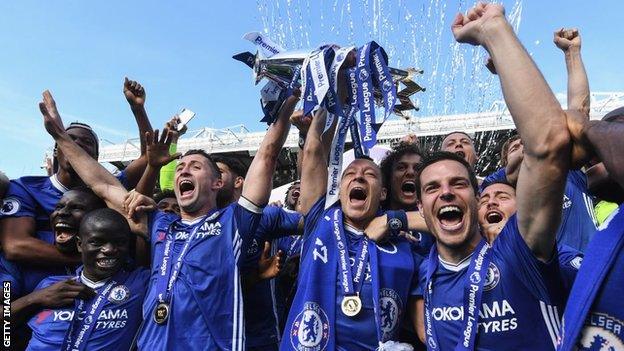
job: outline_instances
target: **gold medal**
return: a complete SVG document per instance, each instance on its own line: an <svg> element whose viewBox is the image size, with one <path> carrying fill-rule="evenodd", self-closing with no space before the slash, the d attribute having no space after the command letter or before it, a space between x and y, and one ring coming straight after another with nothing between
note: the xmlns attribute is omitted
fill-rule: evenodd
<svg viewBox="0 0 624 351"><path fill-rule="evenodd" d="M341 305L341 309L344 314L349 317L353 317L357 315L361 311L362 305L360 298L356 295L349 296L344 296Z"/></svg>
<svg viewBox="0 0 624 351"><path fill-rule="evenodd" d="M154 317L153 315L154 321L158 324L163 324L167 322L169 311L169 307L167 303L161 302L156 307L154 311Z"/></svg>

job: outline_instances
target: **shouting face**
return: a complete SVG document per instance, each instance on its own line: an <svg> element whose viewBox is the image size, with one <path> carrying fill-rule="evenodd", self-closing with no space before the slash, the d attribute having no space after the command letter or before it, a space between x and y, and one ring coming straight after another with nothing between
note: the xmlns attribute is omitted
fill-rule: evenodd
<svg viewBox="0 0 624 351"><path fill-rule="evenodd" d="M56 205L54 210L50 216L51 226L55 235L55 246L62 252L71 254L76 252L76 238L80 224L85 214L97 208L104 207L104 204L94 194L78 190L71 190L66 192Z"/></svg>
<svg viewBox="0 0 624 351"><path fill-rule="evenodd" d="M206 211L216 206L216 195L222 185L221 179L217 172L213 167L210 160L200 154L191 154L181 158L176 168L175 175L175 182L174 191L182 213L192 215Z"/></svg>
<svg viewBox="0 0 624 351"><path fill-rule="evenodd" d="M357 228L362 228L376 215L380 202L384 200L386 196L386 190L382 186L382 177L380 169L374 162L364 159L356 159L346 168L342 176L340 187L340 198L341 206L347 222Z"/></svg>
<svg viewBox="0 0 624 351"><path fill-rule="evenodd" d="M405 154L396 161L392 166L392 171L390 180L391 184L390 189L390 203L392 208L400 209L416 209L417 203L418 202L416 184L416 169L421 160L421 156L417 154Z"/></svg>
<svg viewBox="0 0 624 351"><path fill-rule="evenodd" d="M477 218L477 199L467 168L457 161L448 159L443 159L425 167L419 175L421 198L420 209L429 228L435 236L439 244L449 249L462 248L472 240L474 235L478 235Z"/></svg>

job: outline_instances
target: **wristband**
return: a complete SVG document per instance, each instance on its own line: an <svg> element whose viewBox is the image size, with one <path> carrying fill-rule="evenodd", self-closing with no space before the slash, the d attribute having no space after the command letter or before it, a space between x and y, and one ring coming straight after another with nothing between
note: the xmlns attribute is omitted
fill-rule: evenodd
<svg viewBox="0 0 624 351"><path fill-rule="evenodd" d="M403 210L391 210L386 212L387 220L387 225L390 232L391 236L396 236L402 231L408 231L408 224L406 212Z"/></svg>
<svg viewBox="0 0 624 351"><path fill-rule="evenodd" d="M306 134L299 133L298 145L300 149L303 149L304 147L306 136Z"/></svg>

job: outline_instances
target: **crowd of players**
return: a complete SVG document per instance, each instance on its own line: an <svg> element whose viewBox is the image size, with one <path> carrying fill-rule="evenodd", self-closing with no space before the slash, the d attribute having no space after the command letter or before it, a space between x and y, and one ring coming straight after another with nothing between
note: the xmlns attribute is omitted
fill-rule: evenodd
<svg viewBox="0 0 624 351"><path fill-rule="evenodd" d="M174 117L160 132L152 129L144 107L146 92L139 83L125 79L124 91L142 136L141 156L116 176L98 164L98 135L86 124L74 123L64 126L51 93L45 91L40 106L46 130L56 143L50 177L28 176L10 180L0 178L3 201L0 217L0 274L10 290L10 335L8 348L35 350L315 350L555 350L624 350L623 320L624 220L620 205L624 199L624 107L611 112L599 121L589 121L589 87L580 54L580 36L576 30L556 30L553 41L564 53L568 74L568 109L564 111L497 4L480 4L455 18L451 29L458 42L482 46L490 56L488 68L500 78L503 95L518 132L501 146L500 170L482 179L473 172L477 157L471 136L460 131L445 136L441 150L422 150L415 135L406 135L378 165L370 158L358 158L346 166L340 179L339 202L326 204L329 147L333 132L324 132L326 115L322 109L307 117L295 109L299 99L298 91L286 100L276 121L269 128L249 168L235 158L214 157L201 150L175 153L178 119ZM300 130L300 181L293 182L282 204L268 204L276 162L292 123Z"/></svg>

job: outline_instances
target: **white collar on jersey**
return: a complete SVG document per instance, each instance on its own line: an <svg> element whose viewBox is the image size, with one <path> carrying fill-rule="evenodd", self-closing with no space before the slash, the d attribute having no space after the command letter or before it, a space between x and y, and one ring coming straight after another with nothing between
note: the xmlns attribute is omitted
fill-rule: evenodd
<svg viewBox="0 0 624 351"><path fill-rule="evenodd" d="M471 258L473 254L472 253L466 257L456 264L443 260L438 254L438 257L439 261L445 269L455 272L458 272L468 267L471 261Z"/></svg>
<svg viewBox="0 0 624 351"><path fill-rule="evenodd" d="M64 193L68 191L69 189L62 184L58 179L56 174L53 174L50 178L51 184L58 190L62 193Z"/></svg>
<svg viewBox="0 0 624 351"><path fill-rule="evenodd" d="M106 282L111 278L109 278L95 282L91 280L84 275L84 271L82 271L80 277L80 281L87 286L92 289L97 289L101 287L106 284Z"/></svg>
<svg viewBox="0 0 624 351"><path fill-rule="evenodd" d="M204 218L205 218L205 215L192 219L189 220L185 219L181 219L181 222L186 225L192 225L196 224Z"/></svg>
<svg viewBox="0 0 624 351"><path fill-rule="evenodd" d="M360 236L364 235L364 231L358 229L346 223L344 223L344 226L346 230L350 232L359 236Z"/></svg>

